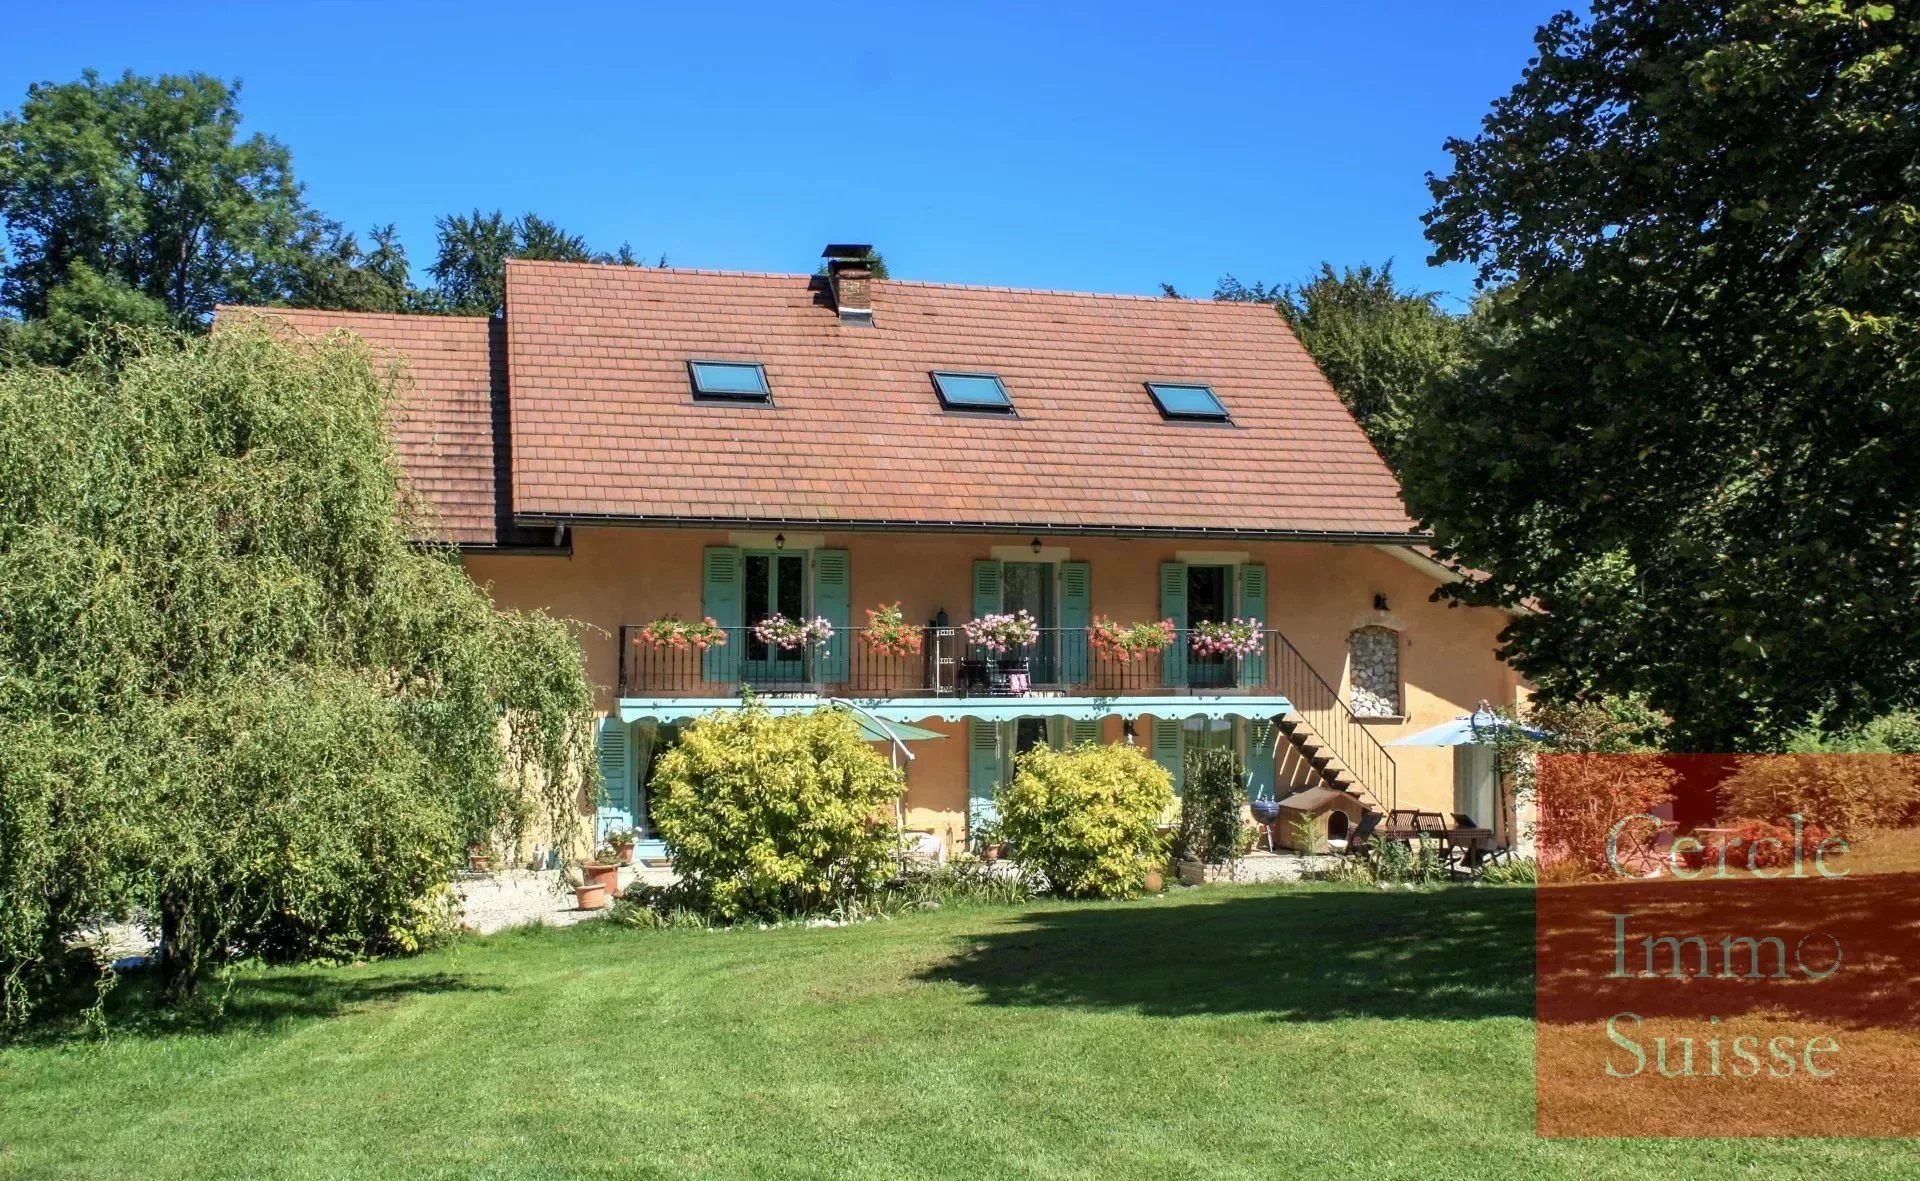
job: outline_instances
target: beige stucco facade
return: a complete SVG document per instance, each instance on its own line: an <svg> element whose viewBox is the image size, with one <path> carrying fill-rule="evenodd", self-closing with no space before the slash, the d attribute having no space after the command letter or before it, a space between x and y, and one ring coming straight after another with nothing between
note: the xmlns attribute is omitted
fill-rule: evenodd
<svg viewBox="0 0 1920 1181"><path fill-rule="evenodd" d="M972 563L990 557L1090 564L1092 612L1126 622L1160 618L1159 573L1164 561L1218 564L1263 563L1267 570L1267 625L1282 632L1327 682L1349 692L1349 637L1360 628L1384 626L1399 634L1400 717L1365 723L1383 743L1471 711L1479 701L1511 706L1523 690L1519 676L1496 656L1497 637L1508 619L1496 610L1459 608L1429 601L1442 575L1431 563L1400 551L1368 545L1288 541L1204 541L1048 536L1036 556L1028 535L838 532L785 530L782 552L841 547L850 555L851 621L863 625L868 608L898 600L908 621L927 621L943 608L956 623L970 618ZM572 530L570 554L468 554L465 566L502 607L543 610L583 625L582 642L602 711L615 709L620 628L671 614L692 618L702 614L704 547L771 548L772 534L696 528L584 527ZM908 775L909 826L933 830L957 843L966 830L968 756L963 723L921 722L958 740L917 744ZM1397 766L1399 806L1452 810L1455 760L1447 748L1391 748ZM1122 721L1110 715L1099 725L1102 741L1121 741Z"/></svg>

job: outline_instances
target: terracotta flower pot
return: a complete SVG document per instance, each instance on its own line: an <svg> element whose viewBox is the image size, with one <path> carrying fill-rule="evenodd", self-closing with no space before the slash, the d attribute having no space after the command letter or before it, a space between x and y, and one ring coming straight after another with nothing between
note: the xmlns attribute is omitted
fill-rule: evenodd
<svg viewBox="0 0 1920 1181"><path fill-rule="evenodd" d="M598 883L591 883L575 887L577 908L584 911L593 911L606 908L609 904L609 896L606 887Z"/></svg>
<svg viewBox="0 0 1920 1181"><path fill-rule="evenodd" d="M982 852L982 859L988 862L996 862L1005 856L1005 844L996 843L985 846Z"/></svg>
<svg viewBox="0 0 1920 1181"><path fill-rule="evenodd" d="M612 864L603 865L590 863L582 866L583 884L599 886L610 894L618 892L618 876L619 866Z"/></svg>
<svg viewBox="0 0 1920 1181"><path fill-rule="evenodd" d="M633 862L634 843L628 842L613 846L621 866L631 866Z"/></svg>
<svg viewBox="0 0 1920 1181"><path fill-rule="evenodd" d="M490 855L469 853L469 867L471 872L478 873L485 873L491 869L492 859Z"/></svg>

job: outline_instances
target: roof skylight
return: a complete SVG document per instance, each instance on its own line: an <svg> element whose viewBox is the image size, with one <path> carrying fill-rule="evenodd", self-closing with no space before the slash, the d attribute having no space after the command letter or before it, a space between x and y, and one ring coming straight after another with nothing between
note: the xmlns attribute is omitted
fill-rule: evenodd
<svg viewBox="0 0 1920 1181"><path fill-rule="evenodd" d="M1011 413L1012 406L1001 379L993 374L940 371L932 371L931 376L943 407L950 410L954 409Z"/></svg>
<svg viewBox="0 0 1920 1181"><path fill-rule="evenodd" d="M770 394L763 366L758 363L698 360L691 360L688 365L693 391L697 397L752 401L768 401Z"/></svg>
<svg viewBox="0 0 1920 1181"><path fill-rule="evenodd" d="M1147 382L1147 387L1157 407L1165 418L1204 421L1225 421L1230 416L1209 385Z"/></svg>

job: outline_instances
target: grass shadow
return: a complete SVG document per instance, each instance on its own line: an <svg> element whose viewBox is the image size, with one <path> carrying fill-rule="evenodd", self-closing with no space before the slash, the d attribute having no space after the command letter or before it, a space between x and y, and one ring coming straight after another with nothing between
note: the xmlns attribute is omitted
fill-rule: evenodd
<svg viewBox="0 0 1920 1181"><path fill-rule="evenodd" d="M1418 892L1326 890L1231 896L1188 904L1142 904L1034 910L1016 928L976 935L962 952L920 972L920 980L960 984L977 992L981 1004L1131 1010L1149 1015L1256 1014L1292 1021L1370 1018L1427 1020L1531 1016L1533 1008L1533 891L1525 889L1449 889Z"/></svg>
<svg viewBox="0 0 1920 1181"><path fill-rule="evenodd" d="M205 981L196 996L178 1005L162 1004L158 982L150 971L130 972L108 995L103 1014L104 1034L110 1038L159 1038L184 1035L215 1035L264 1030L308 1021L329 1019L395 1004L414 997L461 992L501 992L500 986L476 983L466 977L444 972L356 979L335 970L272 970L258 973L245 971ZM103 1031L87 1024L75 997L68 1004L14 1036L13 1045L51 1045L88 1039Z"/></svg>

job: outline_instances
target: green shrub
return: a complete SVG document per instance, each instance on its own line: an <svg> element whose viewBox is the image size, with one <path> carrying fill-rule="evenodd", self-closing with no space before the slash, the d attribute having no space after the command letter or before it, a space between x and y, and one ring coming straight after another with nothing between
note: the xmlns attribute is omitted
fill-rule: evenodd
<svg viewBox="0 0 1920 1181"><path fill-rule="evenodd" d="M1743 758L1734 774L1720 785L1722 815L1745 817L1786 825L1795 814L1837 836L1851 837L1867 829L1898 827L1910 821L1920 800L1920 792L1903 757L1880 754L1780 754Z"/></svg>
<svg viewBox="0 0 1920 1181"><path fill-rule="evenodd" d="M1150 859L1159 849L1155 823L1171 801L1171 775L1136 747L1125 745L1083 745L1062 752L1039 746L1019 757L1012 782L997 795L1002 828L1024 867L1043 873L1053 893L1071 897L1113 897L1139 891Z"/></svg>
<svg viewBox="0 0 1920 1181"><path fill-rule="evenodd" d="M1538 863L1533 858L1512 858L1505 860L1488 863L1480 870L1479 880L1491 885L1533 885L1538 883L1539 877Z"/></svg>
<svg viewBox="0 0 1920 1181"><path fill-rule="evenodd" d="M1189 750L1184 760L1185 786L1181 801L1180 820L1171 852L1177 860L1195 860L1210 864L1226 864L1240 856L1243 825L1241 814L1243 771L1238 755L1228 748Z"/></svg>
<svg viewBox="0 0 1920 1181"><path fill-rule="evenodd" d="M658 759L649 788L652 817L695 908L724 921L818 913L873 894L889 874L894 843L889 813L904 784L885 758L864 741L850 714L832 709L777 717L750 699L743 709L701 718L685 728L677 745Z"/></svg>
<svg viewBox="0 0 1920 1181"><path fill-rule="evenodd" d="M972 904L1007 905L1029 900L1038 893L1038 884L1024 867L1016 868L1006 863L989 864L969 857L938 865L911 862L897 878L887 884L887 893L897 897L905 909Z"/></svg>
<svg viewBox="0 0 1920 1181"><path fill-rule="evenodd" d="M1367 853L1372 880L1384 883L1409 884L1424 884L1447 880L1450 875L1441 844L1434 840L1422 837L1412 841L1375 840Z"/></svg>

